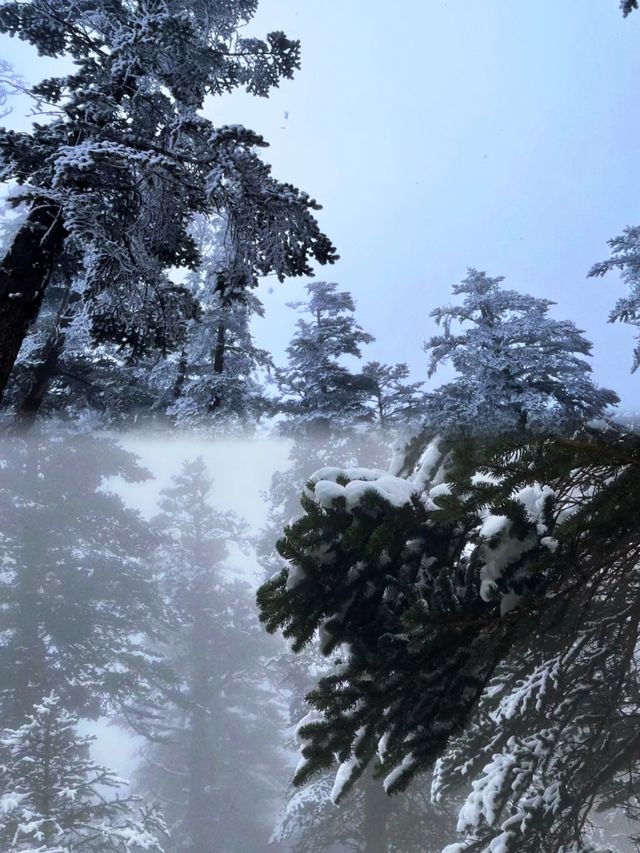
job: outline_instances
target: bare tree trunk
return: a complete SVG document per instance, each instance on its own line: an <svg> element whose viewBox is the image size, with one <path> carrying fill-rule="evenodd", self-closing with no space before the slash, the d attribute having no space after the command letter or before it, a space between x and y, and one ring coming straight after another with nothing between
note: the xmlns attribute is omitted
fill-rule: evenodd
<svg viewBox="0 0 640 853"><path fill-rule="evenodd" d="M39 199L34 202L24 223L14 238L12 245L0 266L0 402L22 344L31 324L38 316L45 290L57 260L62 251L66 234L60 206L46 199Z"/></svg>
<svg viewBox="0 0 640 853"><path fill-rule="evenodd" d="M218 376L222 375L224 368L226 345L226 329L223 321L221 321L218 326L216 346L214 351L213 368L214 374ZM209 412L213 412L222 404L222 395L216 391L209 405Z"/></svg>

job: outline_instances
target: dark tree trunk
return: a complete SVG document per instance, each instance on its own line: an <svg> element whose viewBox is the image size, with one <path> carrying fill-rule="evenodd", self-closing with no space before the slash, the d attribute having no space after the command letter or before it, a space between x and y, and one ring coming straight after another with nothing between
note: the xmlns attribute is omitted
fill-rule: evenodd
<svg viewBox="0 0 640 853"><path fill-rule="evenodd" d="M527 430L528 418L528 413L526 409L520 404L516 404L514 408L517 416L517 424L518 430L523 431Z"/></svg>
<svg viewBox="0 0 640 853"><path fill-rule="evenodd" d="M386 430L387 426L385 413L383 403L382 393L379 390L377 393L377 405L379 414L379 418L380 428L382 431Z"/></svg>
<svg viewBox="0 0 640 853"><path fill-rule="evenodd" d="M176 378L173 390L173 399L174 401L180 398L183 392L187 374L188 366L188 358L186 348L182 348L179 361Z"/></svg>
<svg viewBox="0 0 640 853"><path fill-rule="evenodd" d="M364 817L363 832L366 853L388 853L389 838L388 833L388 820L391 804L390 799L383 789L382 780L369 777L365 783L364 796Z"/></svg>
<svg viewBox="0 0 640 853"><path fill-rule="evenodd" d="M226 332L224 324L221 322L218 327L216 347L214 353L214 360L213 365L214 373L221 375L224 370L224 366L226 342Z"/></svg>
<svg viewBox="0 0 640 853"><path fill-rule="evenodd" d="M57 332L51 335L44 349L41 362L37 366L34 372L32 384L20 403L17 410L17 425L21 432L27 431L34 423L47 392L49 384L57 372L59 359L64 345L64 334Z"/></svg>
<svg viewBox="0 0 640 853"><path fill-rule="evenodd" d="M30 386L17 408L17 420L18 428L22 431L27 431L33 424L47 393L51 380L57 375L60 358L64 349L66 330L74 317L75 307L80 300L79 294L71 292L70 282L63 297L62 305L59 310L55 326L43 349L40 362L35 368Z"/></svg>
<svg viewBox="0 0 640 853"><path fill-rule="evenodd" d="M57 261L62 251L66 234L60 206L46 199L39 199L34 202L24 223L14 238L12 245L0 266L0 402L22 344L31 324L38 316L45 290Z"/></svg>
<svg viewBox="0 0 640 853"><path fill-rule="evenodd" d="M218 327L216 346L214 351L213 364L213 371L215 375L220 376L223 374L225 361L226 339L226 331L224 323L221 321ZM213 412L222 404L222 395L216 391L209 405L209 412Z"/></svg>

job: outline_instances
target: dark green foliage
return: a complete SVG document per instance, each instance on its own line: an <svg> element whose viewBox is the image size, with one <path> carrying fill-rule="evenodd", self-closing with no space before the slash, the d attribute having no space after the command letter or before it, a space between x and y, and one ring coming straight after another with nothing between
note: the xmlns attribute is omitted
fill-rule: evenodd
<svg viewBox="0 0 640 853"><path fill-rule="evenodd" d="M459 822L463 838L459 850L486 851L499 844L506 851L525 853L604 849L597 844L614 811L636 821L639 783L635 713L639 697L636 657L640 623L638 561L640 546L638 479L640 444L639 436L612 429L603 432L587 431L575 437L549 440L542 447L522 446L514 453L496 458L494 472L501 472L511 487L543 477L554 484L559 506L571 514L556 527L559 542L555 575L535 620L529 620L499 667L466 731L454 740L438 767L434 789L441 801L474 780ZM633 830L628 830L633 844L638 842Z"/></svg>
<svg viewBox="0 0 640 853"><path fill-rule="evenodd" d="M258 603L267 629L293 638L293 650L300 650L319 629L322 653L338 655L335 667L306 698L318 715L300 730L305 760L294 780L300 785L316 772L333 764L335 754L343 764L352 760L345 792L353 784L372 758L384 736L384 756L378 776L402 768L386 781L389 792L405 787L415 773L429 766L444 748L451 734L461 730L515 629L515 620L498 618L506 600L531 593L545 577L542 537L519 503L492 500L492 512L509 514L509 530L501 536L518 544L496 580L482 575L503 539L484 540L478 533L477 505L490 503L485 489L480 499L467 481L456 496L437 498L441 508L424 500L417 485L414 497L397 507L372 488L353 506L347 507L345 497L335 497L330 507L313 492L317 485L311 483L301 501L306 514L287 528L277 547L287 566L259 590Z"/></svg>
<svg viewBox="0 0 640 853"><path fill-rule="evenodd" d="M505 768L529 762L527 749L541 761L511 789L511 770L504 776L505 792L468 849L481 851L502 832L510 832L508 850L537 850L545 833L555 833L558 853L571 836L578 812L584 817L577 830L579 838L594 802L621 786L617 748L612 748L610 768L594 782L591 743L576 748L576 759L584 752L584 767L563 761L572 740L590 722L595 738L605 738L613 718L580 705L582 695L608 707L619 701L618 687L597 686L607 671L619 673L617 684L633 693L630 651L636 646L636 569L640 546L638 480L640 438L613 428L604 431L586 430L572 438L552 437L516 443L512 437L489 448L470 442L449 448L438 474L430 461L430 480L414 473L416 495L400 504L382 499L373 476L354 472L351 480L322 471L303 499L305 517L287 528L278 549L288 563L279 576L261 587L257 600L268 630L282 629L300 650L319 630L320 648L333 658L332 668L306 697L313 710L300 728L303 759L295 780L300 785L338 759L341 764L334 796L342 797L379 753L376 775L384 775L388 793L401 790L459 739L458 763L465 779L474 775L473 757L485 762L500 742L506 750ZM498 817L512 805L519 815L518 797L534 797L531 788L544 764L547 782L562 777L567 791L591 780L592 799L562 793L562 805L501 827ZM535 675L555 655L565 684L550 692L542 705L523 700L521 715L511 694ZM561 722L555 747L552 735L535 735L535 722L569 714L575 729ZM352 487L356 477L373 481L372 490L354 502ZM501 730L491 709L504 700L508 713ZM623 784L621 799L630 809L635 782ZM621 719L614 731L622 744L628 733L620 704ZM345 496L327 489L327 482L346 485ZM599 622L609 612L619 631ZM483 747L465 746L465 738L483 739Z"/></svg>

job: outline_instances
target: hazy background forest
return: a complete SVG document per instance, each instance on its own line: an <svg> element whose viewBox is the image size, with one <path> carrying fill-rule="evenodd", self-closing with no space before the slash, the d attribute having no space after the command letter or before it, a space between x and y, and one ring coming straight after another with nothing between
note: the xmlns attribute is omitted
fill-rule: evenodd
<svg viewBox="0 0 640 853"><path fill-rule="evenodd" d="M640 15L635 1L507 3L408 2L396 11L381 3L249 0L0 0L0 575L0 852L333 853L629 853L640 849L639 514L640 217L637 154L640 119L633 108Z"/></svg>

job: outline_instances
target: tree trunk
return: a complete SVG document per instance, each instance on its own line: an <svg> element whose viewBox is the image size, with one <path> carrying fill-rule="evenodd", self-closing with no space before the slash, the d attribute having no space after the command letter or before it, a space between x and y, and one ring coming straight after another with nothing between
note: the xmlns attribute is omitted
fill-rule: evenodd
<svg viewBox="0 0 640 853"><path fill-rule="evenodd" d="M516 404L515 409L517 417L517 425L519 431L525 431L527 427L528 419L528 413L526 409L520 404Z"/></svg>
<svg viewBox="0 0 640 853"><path fill-rule="evenodd" d="M379 419L380 429L384 432L387 426L386 421L385 411L384 410L382 393L380 389L378 389L377 394L377 403L379 415Z"/></svg>
<svg viewBox="0 0 640 853"><path fill-rule="evenodd" d="M28 431L36 420L37 415L46 395L51 380L57 373L58 362L64 345L64 335L57 332L50 336L44 349L42 361L38 365L35 370L32 384L18 406L16 417L18 429L22 432Z"/></svg>
<svg viewBox="0 0 640 853"><path fill-rule="evenodd" d="M211 677L211 633L213 629L211 621L212 570L203 547L204 532L199 519L194 517L194 545L192 569L195 573L190 592L190 604L191 618L189 694L192 708L189 735L188 798L186 821L188 840L186 848L190 853L203 853L214 848L213 839L217 818L212 809L211 785L215 774L211 724L215 689Z"/></svg>
<svg viewBox="0 0 640 853"><path fill-rule="evenodd" d="M224 368L226 344L226 331L224 322L220 322L217 333L217 340L214 352L213 365L213 371L215 375L220 376L223 374ZM213 412L222 404L222 395L216 391L209 405L209 413Z"/></svg>
<svg viewBox="0 0 640 853"><path fill-rule="evenodd" d="M366 853L387 853L389 840L387 823L390 810L390 799L383 788L381 779L373 779L370 775L366 782L364 792L364 816L363 833Z"/></svg>
<svg viewBox="0 0 640 853"><path fill-rule="evenodd" d="M183 347L181 351L176 377L173 390L173 401L175 401L181 397L183 392L187 374L188 366L188 357L186 348Z"/></svg>
<svg viewBox="0 0 640 853"><path fill-rule="evenodd" d="M45 290L57 260L62 251L66 234L60 206L46 199L39 199L34 202L24 223L14 238L12 245L0 266L0 402L22 344L31 324L38 316Z"/></svg>
<svg viewBox="0 0 640 853"><path fill-rule="evenodd" d="M66 337L65 333L73 318L75 307L80 300L79 293L71 293L71 283L69 283L63 298L62 304L58 312L55 327L49 337L43 349L41 361L34 370L31 385L18 406L16 416L18 428L22 431L28 431L34 423L41 406L46 396L51 380L57 375L59 361L63 351Z"/></svg>

